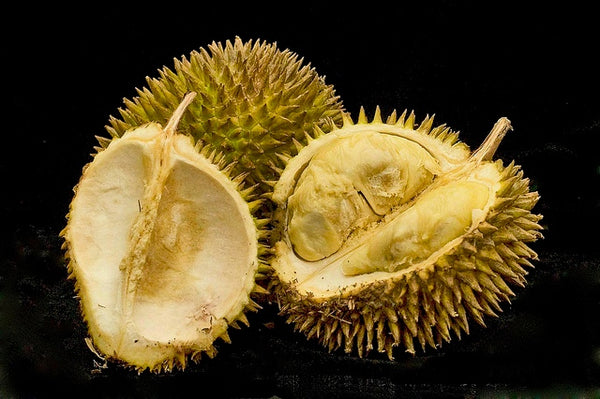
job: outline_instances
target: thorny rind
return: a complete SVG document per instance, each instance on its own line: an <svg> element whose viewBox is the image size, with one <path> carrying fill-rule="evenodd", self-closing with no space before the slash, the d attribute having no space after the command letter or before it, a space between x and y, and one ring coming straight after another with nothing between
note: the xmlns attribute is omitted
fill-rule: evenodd
<svg viewBox="0 0 600 399"><path fill-rule="evenodd" d="M294 191L290 180L281 181L281 190L275 189L275 197L279 207L277 215L278 228L275 259L273 264L275 275L271 281L272 299L279 304L280 313L298 331L319 342L331 352L341 348L348 353L355 351L361 358L373 350L386 353L391 360L396 346L415 355L415 341L424 351L427 347L438 348L454 336L460 338L462 333L469 333L469 320L473 319L484 327L486 317L496 317L502 310L500 305L515 295L510 286L525 286L527 273L537 255L527 244L541 238L540 216L530 212L539 199L538 193L529 191L529 181L518 166L512 162L505 166L501 160L492 161L492 157L505 133L511 129L510 120L501 118L481 147L472 154L461 168L474 168L483 163L492 165L499 177L494 201L484 219L459 240L453 247L433 261L424 262L383 278L379 273L370 284L356 284L340 288L337 293L303 291L297 278L290 278L288 260L294 258L287 236L286 210L289 193ZM397 120L394 113L384 125L378 109L370 124L362 108L356 125L347 116L339 134L346 129L355 129L354 135L362 130L387 131L395 129L411 129L417 137L425 135L453 146L460 145L457 136L444 126L432 128L432 118L427 117L419 126L414 127L414 113L406 119L406 112ZM306 163L312 157L309 143L305 155L301 150L297 158ZM283 173L283 180L304 168L289 162L290 174ZM458 178L463 171L456 170L448 174L451 181L453 172Z"/></svg>

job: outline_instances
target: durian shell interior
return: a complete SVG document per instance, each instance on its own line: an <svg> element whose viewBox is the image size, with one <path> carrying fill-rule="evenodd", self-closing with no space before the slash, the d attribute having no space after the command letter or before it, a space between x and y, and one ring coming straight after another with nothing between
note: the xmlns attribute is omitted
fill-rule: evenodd
<svg viewBox="0 0 600 399"><path fill-rule="evenodd" d="M257 231L247 203L234 182L193 145L189 137L175 134L167 144L164 139L165 131L159 124L151 123L127 132L94 157L93 162L86 166L70 208L67 226L63 232L70 261L69 268L75 280L83 315L88 325L92 344L101 355L140 370L159 371L185 367L188 358L197 359L204 353L214 356L213 342L219 338L229 342L227 331L230 323L247 322L244 312L257 306L250 298L258 268L257 247Z"/></svg>

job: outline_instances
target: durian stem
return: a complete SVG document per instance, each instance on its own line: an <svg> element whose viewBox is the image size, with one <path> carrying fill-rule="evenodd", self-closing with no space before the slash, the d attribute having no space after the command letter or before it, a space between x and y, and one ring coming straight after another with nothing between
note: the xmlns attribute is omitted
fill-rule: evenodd
<svg viewBox="0 0 600 399"><path fill-rule="evenodd" d="M172 115L165 127L165 130L169 136L174 134L179 123L186 109L196 96L198 94L195 92L188 92L184 97Z"/></svg>
<svg viewBox="0 0 600 399"><path fill-rule="evenodd" d="M471 158L474 162L488 161L492 159L501 142L508 131L512 130L511 121L504 116L497 121L484 141L481 145L473 154Z"/></svg>
<svg viewBox="0 0 600 399"><path fill-rule="evenodd" d="M172 144L172 140L177 130L177 127L184 113L189 105L197 95L196 91L186 93L181 102L175 110L168 121L164 129L165 134L162 143L162 147L161 154L159 160L160 165L167 163L169 155L170 148Z"/></svg>

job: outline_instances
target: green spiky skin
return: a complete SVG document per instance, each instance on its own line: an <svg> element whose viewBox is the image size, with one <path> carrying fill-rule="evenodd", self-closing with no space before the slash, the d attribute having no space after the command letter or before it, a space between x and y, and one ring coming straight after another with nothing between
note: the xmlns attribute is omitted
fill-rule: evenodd
<svg viewBox="0 0 600 399"><path fill-rule="evenodd" d="M419 345L424 352L428 347L438 348L454 336L460 339L462 333L469 334L469 321L473 320L485 327L485 317L497 317L502 304L515 295L510 286L525 287L528 269L533 268L531 261L538 259L538 255L527 244L542 237L540 223L542 216L530 212L539 199L538 193L530 191L528 178L524 178L522 170L512 162L505 167L500 159L494 162L502 177L495 202L486 218L474 231L463 237L462 243L433 263L398 278L380 281L370 288L355 295L341 295L317 301L309 295L301 295L289 284L273 276L270 289L274 292L272 300L280 304L280 313L296 330L317 341L330 351L341 350L363 357L373 350L387 354L390 360L394 358L394 348L398 347L413 355ZM457 141L457 134L444 127L431 128L432 118L427 117L420 126L414 126L414 113L405 119L406 112L398 120L394 113L386 122L412 128L423 134L428 134L453 144ZM358 123L368 123L362 108ZM381 123L378 109L373 123ZM348 117L344 123L353 124Z"/></svg>
<svg viewBox="0 0 600 399"><path fill-rule="evenodd" d="M119 109L120 117L110 117L110 125L105 127L112 137L120 137L125 131L151 121L165 123L185 93L193 90L199 94L179 124L179 132L189 135L224 154L226 163L234 163L233 175L246 174L246 186L257 186L258 193L271 191L272 182L278 179L277 171L284 166L278 153L295 153L295 141L303 143L305 139L305 132L311 133L314 126L327 130L341 119L342 104L331 85L327 85L321 76L293 52L279 50L275 44L247 41L236 38L234 42L214 43L174 62L174 69L162 68L157 78L147 78L147 87L137 91L137 97L124 100L124 108ZM99 138L100 144L105 145L111 140Z"/></svg>

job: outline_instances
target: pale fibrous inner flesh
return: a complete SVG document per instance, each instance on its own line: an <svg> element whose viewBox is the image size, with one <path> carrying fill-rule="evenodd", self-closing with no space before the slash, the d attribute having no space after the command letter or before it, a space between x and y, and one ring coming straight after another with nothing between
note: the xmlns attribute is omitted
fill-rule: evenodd
<svg viewBox="0 0 600 399"><path fill-rule="evenodd" d="M168 135L158 124L149 124L126 133L122 138L114 140L107 149L98 154L85 171L72 205L68 236L84 313L96 344L104 353L113 354L139 366L151 365L187 346L189 351L207 349L226 327L227 320L234 320L247 303L247 297L254 284L254 271L256 267L256 230L246 203L228 178L196 151L190 139L181 135Z"/></svg>
<svg viewBox="0 0 600 399"><path fill-rule="evenodd" d="M483 219L493 201L500 174L492 163L463 164L441 174L432 152L411 140L373 132L361 132L344 139L337 139L314 154L299 176L287 206L287 224L288 240L277 243L278 258L275 267L283 280L293 281L298 292L309 292L316 297L331 295L347 289L357 289L361 284L403 273L407 269L434 260Z"/></svg>

